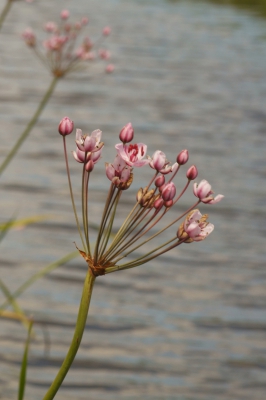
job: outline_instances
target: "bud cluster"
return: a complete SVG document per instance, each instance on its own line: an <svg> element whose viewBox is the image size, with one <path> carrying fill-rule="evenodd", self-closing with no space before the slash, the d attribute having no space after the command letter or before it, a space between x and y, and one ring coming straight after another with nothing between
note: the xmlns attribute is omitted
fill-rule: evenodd
<svg viewBox="0 0 266 400"><path fill-rule="evenodd" d="M49 69L55 77L62 77L67 73L76 69L80 65L82 61L92 61L96 59L109 60L111 56L110 52L106 49L99 47L105 37L109 36L111 30L108 26L103 29L101 37L97 41L93 41L86 35L80 43L79 38L88 22L88 18L84 17L75 23L71 23L68 21L70 14L68 10L62 10L60 16L60 22L57 23L50 21L44 25L44 29L48 36L49 37L42 42L43 52L37 42L36 36L32 29L28 28L22 33L22 37L27 45L33 49L36 54ZM105 68L108 73L112 72L115 67L111 64L105 66ZM79 43L77 47L75 43Z"/></svg>
<svg viewBox="0 0 266 400"><path fill-rule="evenodd" d="M101 141L101 130L95 130L89 135L83 135L80 129L76 129L76 149L73 153L75 160L83 165L82 191L82 212L84 235L82 234L75 208L69 175L69 179L72 202L84 250L79 250L95 276L109 273L119 270L131 268L143 264L183 243L203 241L213 230L215 226L207 221L208 216L201 214L197 207L199 203L214 204L220 201L224 196L219 194L214 198L211 186L205 179L198 184L194 183L193 192L197 200L169 224L163 227L157 228L159 222L183 195L188 188L191 181L197 177L198 171L195 165L190 166L186 172L187 182L179 194L173 180L183 165L187 163L189 156L187 149L183 150L178 154L174 163L170 163L163 152L159 150L155 151L152 157L146 156L147 146L143 143L131 143L134 137L134 130L130 122L122 128L119 137L122 143L115 145L116 155L113 163L105 163L106 177L111 182L103 213L94 252L91 251L89 239L88 187L89 177L96 163L100 159L104 145ZM112 234L112 228L122 193L130 187L133 181L133 172L135 167L142 168L148 165L154 172L149 183L143 188L139 188L136 194L136 202L116 234ZM159 235L163 237L166 230L180 222L185 216L184 221L176 228L174 236L169 240L145 254L124 263L120 261L133 253L139 248ZM73 122L66 117L59 123L59 132L62 136L65 144L65 138L73 128ZM69 174L68 163L67 170Z"/></svg>

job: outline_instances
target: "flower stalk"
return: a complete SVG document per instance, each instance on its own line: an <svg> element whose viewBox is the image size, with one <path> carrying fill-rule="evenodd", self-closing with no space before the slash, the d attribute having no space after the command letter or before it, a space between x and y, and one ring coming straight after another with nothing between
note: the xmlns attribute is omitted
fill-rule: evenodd
<svg viewBox="0 0 266 400"><path fill-rule="evenodd" d="M43 400L52 400L56 394L60 387L72 364L79 348L82 338L86 323L92 293L95 280L95 277L89 268L84 282L84 284L77 320L75 329L70 347L66 356L53 382L47 392L43 398Z"/></svg>

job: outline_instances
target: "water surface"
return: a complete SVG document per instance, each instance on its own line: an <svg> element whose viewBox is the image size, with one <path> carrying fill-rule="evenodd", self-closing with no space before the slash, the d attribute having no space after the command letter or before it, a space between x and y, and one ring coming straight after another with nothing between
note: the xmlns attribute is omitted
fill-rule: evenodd
<svg viewBox="0 0 266 400"><path fill-rule="evenodd" d="M1 214L3 220L17 211L20 217L47 213L52 218L22 231L12 231L1 245L0 266L1 277L11 290L45 265L71 251L79 240L68 194L61 139L57 133L58 121L67 114L84 132L99 128L103 130L105 145L103 158L93 173L90 198L91 221L98 224L108 186L104 173L104 161L113 161L118 132L130 120L135 128L136 139L147 143L150 156L157 149L164 151L172 163L180 149L189 148L190 162L198 166L200 179L207 178L216 192L225 194L224 201L212 207L205 206L201 208L215 225L215 232L203 243L184 246L140 268L99 278L96 283L88 324L77 359L56 399L92 399L199 400L261 400L265 398L266 366L265 337L266 333L265 258L265 166L266 27L263 21L229 7L219 7L209 3L146 1L92 0L88 3L83 0L74 5L69 2L38 2L30 6L20 2L15 4L2 30L0 43L1 119L2 123L0 156L3 157L30 117L49 82L50 76L22 43L18 35L28 24L37 29L63 7L69 7L73 17L89 16L91 33L96 36L100 28L109 24L113 30L108 44L114 57L116 72L111 76L101 75L101 68L95 65L88 74L73 75L60 82L52 99L31 135L1 179ZM37 283L20 298L20 305L35 318L37 338L32 344L26 396L28 400L42 398L66 352L72 334L86 267L81 259L76 259ZM17 392L17 381L26 333L19 324L1 320L0 397L5 400L13 399ZM134 184L124 195L119 222L128 204L133 204L137 188L146 184L151 174L148 168L142 173L136 172ZM80 165L71 162L74 190L79 193L81 176ZM180 210L193 201L192 194L180 202ZM50 352L46 355L43 336L48 340ZM75 147L69 138L69 152Z"/></svg>

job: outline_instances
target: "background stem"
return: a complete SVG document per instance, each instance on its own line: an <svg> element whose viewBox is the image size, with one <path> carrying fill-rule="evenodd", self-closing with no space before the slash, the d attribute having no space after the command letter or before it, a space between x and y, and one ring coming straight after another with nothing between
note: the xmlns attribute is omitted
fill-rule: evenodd
<svg viewBox="0 0 266 400"><path fill-rule="evenodd" d="M6 4L1 13L0 18L0 31L2 26L2 25L11 7L13 1L11 0L7 0Z"/></svg>
<svg viewBox="0 0 266 400"><path fill-rule="evenodd" d="M54 77L49 87L32 118L29 122L27 126L20 136L19 138L13 147L0 167L0 176L15 155L22 144L29 134L32 129L36 123L38 119L46 104L50 98L53 92L57 82L59 78L58 77Z"/></svg>

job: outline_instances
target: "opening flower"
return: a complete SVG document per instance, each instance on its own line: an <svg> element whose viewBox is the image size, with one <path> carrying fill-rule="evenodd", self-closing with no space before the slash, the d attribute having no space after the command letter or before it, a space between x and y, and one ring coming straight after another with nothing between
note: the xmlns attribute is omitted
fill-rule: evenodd
<svg viewBox="0 0 266 400"><path fill-rule="evenodd" d="M194 182L193 191L194 195L199 198L201 202L208 204L214 204L220 202L224 196L224 195L219 194L215 197L211 194L215 193L211 190L211 185L209 184L207 180L202 180L199 184L195 183Z"/></svg>
<svg viewBox="0 0 266 400"><path fill-rule="evenodd" d="M119 155L127 164L128 165L134 167L141 167L145 165L149 164L149 160L145 159L143 159L145 156L147 151L147 147L145 144L141 143L132 144L128 145L120 144L120 143L115 145L116 150L117 150Z"/></svg>
<svg viewBox="0 0 266 400"><path fill-rule="evenodd" d="M184 241L187 243L194 241L201 241L205 239L214 229L214 225L208 222L207 221L208 215L206 214L202 216L198 209L194 209L187 216L185 220L180 226L178 230L177 235L179 239L183 239L188 238Z"/></svg>

